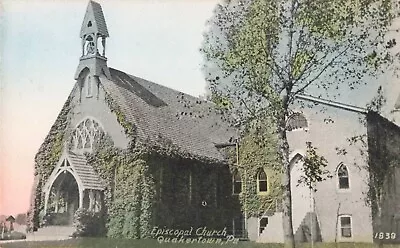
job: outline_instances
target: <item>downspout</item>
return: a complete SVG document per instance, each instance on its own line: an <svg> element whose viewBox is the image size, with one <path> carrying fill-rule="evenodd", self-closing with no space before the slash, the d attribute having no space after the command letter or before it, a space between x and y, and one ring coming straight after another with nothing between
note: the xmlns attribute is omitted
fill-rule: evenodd
<svg viewBox="0 0 400 248"><path fill-rule="evenodd" d="M246 187L247 173L245 169L244 171L244 179L243 192L245 193L244 196L244 229L246 233L246 238L247 236L247 211L246 194ZM239 165L239 144L237 140L236 145L236 163L238 167Z"/></svg>

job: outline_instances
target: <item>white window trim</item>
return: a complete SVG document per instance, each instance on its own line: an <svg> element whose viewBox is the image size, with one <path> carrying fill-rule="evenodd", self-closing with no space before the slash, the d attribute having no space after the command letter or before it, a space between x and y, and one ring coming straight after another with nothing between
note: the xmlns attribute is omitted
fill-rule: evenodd
<svg viewBox="0 0 400 248"><path fill-rule="evenodd" d="M352 215L348 214L341 214L339 215L338 216L338 231L337 229L338 236L338 240L342 242L348 242L352 240L353 240L354 234L353 226L353 222ZM351 237L343 237L342 235L342 231L341 218L344 217L349 217L350 219L350 223Z"/></svg>
<svg viewBox="0 0 400 248"><path fill-rule="evenodd" d="M261 169L257 171L256 177L257 187L257 194L262 195L264 195L269 194L270 190L270 184L269 186L270 180L268 172L267 174L266 172L262 167ZM266 176L267 186L267 191L260 191L259 184L259 175L262 170L264 172Z"/></svg>
<svg viewBox="0 0 400 248"><path fill-rule="evenodd" d="M351 174L349 168L346 164L342 163L341 163L337 166L336 170L335 175L336 173L336 188L337 192L342 193L347 193L351 192L352 185L351 184ZM348 176L348 181L349 187L347 189L343 188L340 188L339 176L338 173L341 166L345 166L347 170Z"/></svg>

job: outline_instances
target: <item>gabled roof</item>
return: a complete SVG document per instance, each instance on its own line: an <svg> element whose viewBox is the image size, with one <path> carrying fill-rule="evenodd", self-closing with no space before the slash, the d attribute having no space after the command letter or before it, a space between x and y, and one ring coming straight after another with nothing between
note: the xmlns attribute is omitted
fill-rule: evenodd
<svg viewBox="0 0 400 248"><path fill-rule="evenodd" d="M214 108L214 104L175 90L125 73L111 68L110 69L112 80L110 80L105 77L100 77L100 81L106 91L112 99L119 107L128 121L135 125L138 137L146 144L163 148L166 146L172 146L178 149L181 154L189 154L196 157L221 161L225 160L224 156L220 153L216 146L217 144L226 143L230 143L237 135L236 131L223 121L221 116L217 114Z"/></svg>
<svg viewBox="0 0 400 248"><path fill-rule="evenodd" d="M106 23L101 6L99 3L93 1L89 1L80 32L80 37L84 37L84 34L93 33L98 33L105 37L109 37L109 35Z"/></svg>
<svg viewBox="0 0 400 248"><path fill-rule="evenodd" d="M14 222L15 220L15 218L11 215L7 217L6 220L7 221Z"/></svg>
<svg viewBox="0 0 400 248"><path fill-rule="evenodd" d="M49 192L55 181L62 174L67 171L71 173L75 178L77 183L80 190L92 189L97 190L104 190L105 186L104 182L100 178L98 174L97 174L92 166L87 164L86 156L77 154L67 150L65 146L64 149L65 149L53 171L42 190L45 192Z"/></svg>
<svg viewBox="0 0 400 248"><path fill-rule="evenodd" d="M105 187L98 174L94 171L93 167L87 164L87 161L84 155L80 155L70 152L67 156L73 167L74 171L78 176L80 179L82 183L83 189L88 189L103 190Z"/></svg>

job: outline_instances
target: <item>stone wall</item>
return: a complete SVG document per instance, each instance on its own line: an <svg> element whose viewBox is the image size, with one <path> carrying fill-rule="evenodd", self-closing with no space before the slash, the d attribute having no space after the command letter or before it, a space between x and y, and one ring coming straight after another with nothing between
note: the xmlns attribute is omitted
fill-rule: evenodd
<svg viewBox="0 0 400 248"><path fill-rule="evenodd" d="M370 193L370 198L372 207L373 219L374 242L400 242L400 149L400 128L396 125L388 120L371 111L367 116L368 130L369 162L369 166L371 174L370 180L371 184Z"/></svg>

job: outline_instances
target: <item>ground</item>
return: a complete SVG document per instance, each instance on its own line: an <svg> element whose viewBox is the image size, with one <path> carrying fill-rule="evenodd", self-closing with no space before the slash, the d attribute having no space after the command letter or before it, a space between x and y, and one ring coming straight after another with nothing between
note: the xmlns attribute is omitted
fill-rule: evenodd
<svg viewBox="0 0 400 248"><path fill-rule="evenodd" d="M185 247L197 248L202 247L221 247L221 245L197 244L158 244L157 240L149 239L151 240L129 240L127 239L123 240L100 238L83 238L81 239L73 239L57 241L25 241L0 244L0 248L14 248L18 247L41 248L104 248L114 247L123 248L133 247L137 248L162 247L178 247L176 248ZM316 243L313 248L372 248L379 247L375 244L365 243ZM265 244L250 242L240 242L237 244L230 244L222 245L222 247L252 248L280 248L284 246L281 244ZM400 248L400 244L394 244L392 245L384 245L383 248ZM311 248L311 244L302 244L297 247L300 248Z"/></svg>

